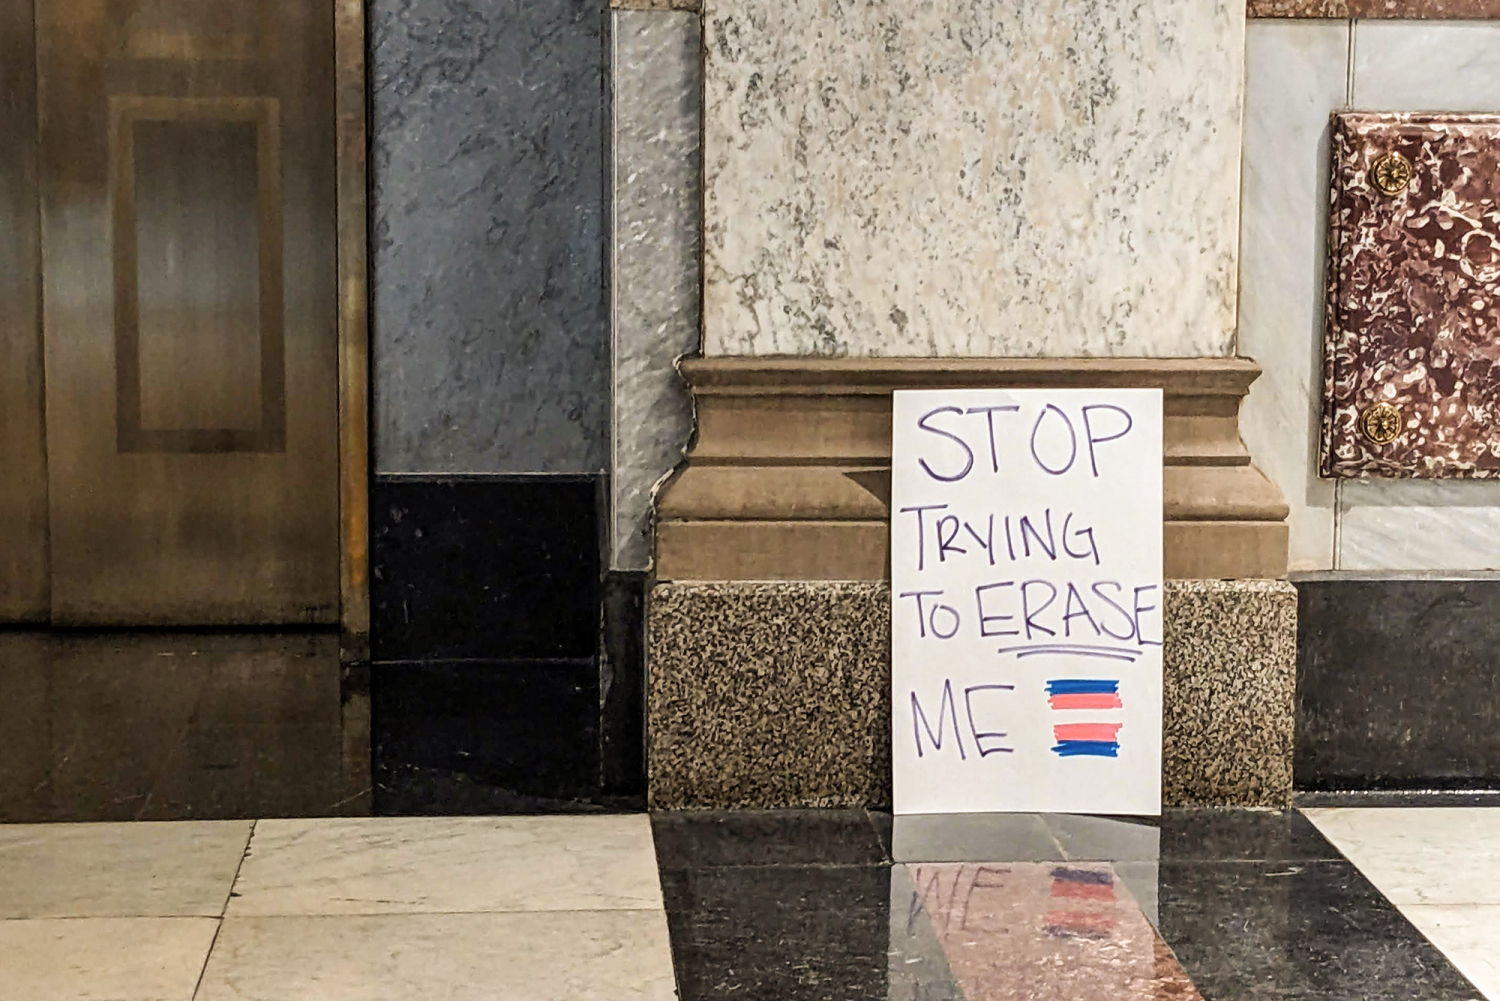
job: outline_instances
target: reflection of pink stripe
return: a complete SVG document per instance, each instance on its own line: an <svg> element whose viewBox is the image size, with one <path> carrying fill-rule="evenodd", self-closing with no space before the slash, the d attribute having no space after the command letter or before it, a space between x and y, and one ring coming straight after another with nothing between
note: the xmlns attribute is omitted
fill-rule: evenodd
<svg viewBox="0 0 1500 1001"><path fill-rule="evenodd" d="M1050 696L1049 701L1051 708L1055 710L1097 710L1121 708L1122 704L1119 695L1112 693L1085 693L1083 694L1063 694Z"/></svg>
<svg viewBox="0 0 1500 1001"><path fill-rule="evenodd" d="M1070 740L1097 741L1110 742L1114 741L1123 724L1111 723L1073 723L1054 726L1055 739L1059 741Z"/></svg>

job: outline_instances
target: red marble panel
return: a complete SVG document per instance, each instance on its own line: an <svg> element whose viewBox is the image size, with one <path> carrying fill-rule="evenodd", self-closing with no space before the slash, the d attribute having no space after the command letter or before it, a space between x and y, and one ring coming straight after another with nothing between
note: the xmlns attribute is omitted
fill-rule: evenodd
<svg viewBox="0 0 1500 1001"><path fill-rule="evenodd" d="M1203 1001L1196 988L1108 865L1067 863L938 863L907 866L964 1001Z"/></svg>
<svg viewBox="0 0 1500 1001"><path fill-rule="evenodd" d="M1500 116L1346 113L1334 116L1326 330L1322 475L1343 477L1500 477L1500 162ZM1394 438L1386 443L1361 428L1361 414L1383 402Z"/></svg>
<svg viewBox="0 0 1500 1001"><path fill-rule="evenodd" d="M1374 18L1397 19L1500 19L1500 0L1248 0L1247 13L1249 17L1272 18Z"/></svg>

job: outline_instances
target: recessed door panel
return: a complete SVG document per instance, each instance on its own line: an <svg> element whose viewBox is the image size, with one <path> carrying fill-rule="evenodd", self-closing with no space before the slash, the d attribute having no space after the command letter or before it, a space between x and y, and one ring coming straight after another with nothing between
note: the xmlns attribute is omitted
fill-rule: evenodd
<svg viewBox="0 0 1500 1001"><path fill-rule="evenodd" d="M37 46L41 99L42 227L52 620L59 623L116 625L333 623L338 613L337 414L332 8L317 0L37 0Z"/></svg>

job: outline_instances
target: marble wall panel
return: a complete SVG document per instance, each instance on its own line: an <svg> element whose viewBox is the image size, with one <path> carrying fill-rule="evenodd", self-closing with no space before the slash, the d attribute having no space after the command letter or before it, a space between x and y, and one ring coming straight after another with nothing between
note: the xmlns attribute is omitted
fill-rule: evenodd
<svg viewBox="0 0 1500 1001"><path fill-rule="evenodd" d="M1500 112L1500 24L1428 21L1414 22L1370 20L1355 23L1351 105L1356 109L1370 111Z"/></svg>
<svg viewBox="0 0 1500 1001"><path fill-rule="evenodd" d="M1500 201L1500 115L1364 112L1339 113L1333 124L1334 189L1330 233L1322 470L1330 476L1500 479L1500 438L1500 372L1495 371L1495 344L1500 328Z"/></svg>
<svg viewBox="0 0 1500 1001"><path fill-rule="evenodd" d="M861 3L854 0L709 0L705 5L705 337L707 353L921 356L1224 355L1233 351L1244 7L1238 0L932 0L921 4Z"/></svg>
<svg viewBox="0 0 1500 1001"><path fill-rule="evenodd" d="M1494 481L1425 481L1351 480L1339 484L1339 568L1347 570L1446 570L1459 571L1500 569L1500 494Z"/></svg>
<svg viewBox="0 0 1500 1001"><path fill-rule="evenodd" d="M1338 568L1357 570L1474 570L1500 567L1500 482L1436 483L1397 480L1342 483L1339 487ZM1426 21L1358 21L1353 28L1352 104L1356 109L1374 111L1500 112L1500 24Z"/></svg>
<svg viewBox="0 0 1500 1001"><path fill-rule="evenodd" d="M369 11L372 136L374 452L378 472L582 472L603 470L608 460L609 338L605 289L605 0L536 0L526 3L482 3L447 0L372 0Z"/></svg>
<svg viewBox="0 0 1500 1001"><path fill-rule="evenodd" d="M1347 102L1350 29L1347 21L1253 21L1247 29L1247 71L1240 264L1239 352L1255 359L1264 369L1241 408L1241 430L1256 465L1278 485L1289 504L1290 568L1296 571L1333 567L1335 485L1318 477L1318 434L1321 392L1322 301L1328 179L1328 114Z"/></svg>
<svg viewBox="0 0 1500 1001"><path fill-rule="evenodd" d="M674 366L677 358L699 347L701 262L701 35L699 18L693 13L660 11L618 11L614 14L613 57L614 226L612 275L614 360L613 517L612 565L617 569L645 569L650 565L651 502L654 485L681 461L693 427L691 396Z"/></svg>

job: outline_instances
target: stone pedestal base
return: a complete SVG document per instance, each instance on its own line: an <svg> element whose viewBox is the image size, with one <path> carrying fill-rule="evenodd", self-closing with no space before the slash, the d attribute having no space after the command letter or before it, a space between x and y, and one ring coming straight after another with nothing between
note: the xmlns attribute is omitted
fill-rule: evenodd
<svg viewBox="0 0 1500 1001"><path fill-rule="evenodd" d="M803 806L890 805L890 586L881 580L658 583L648 600L649 742L649 795L652 808L769 808ZM1297 596L1285 580L1168 580L1165 609L1164 801L1168 805L1287 806L1291 799Z"/></svg>

